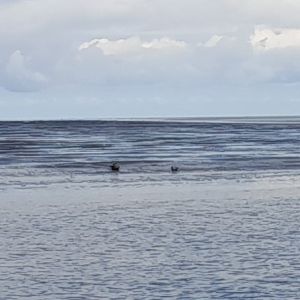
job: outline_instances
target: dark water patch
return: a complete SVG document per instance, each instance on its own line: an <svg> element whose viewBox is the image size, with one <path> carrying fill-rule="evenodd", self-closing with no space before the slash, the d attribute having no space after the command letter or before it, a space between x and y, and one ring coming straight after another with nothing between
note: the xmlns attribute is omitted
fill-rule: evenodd
<svg viewBox="0 0 300 300"><path fill-rule="evenodd" d="M278 120L277 124L273 118L271 123L265 122L256 123L220 121L216 123L202 122L195 120L181 122L177 120L169 121L165 120L151 121L147 120L135 121L68 121L0 122L0 167L10 166L15 167L22 165L32 168L76 168L80 168L88 174L90 169L100 168L113 161L119 161L127 173L134 172L162 172L173 163L179 165L181 169L186 171L201 170L225 170L229 171L246 170L293 170L299 168L300 162L300 123Z"/></svg>

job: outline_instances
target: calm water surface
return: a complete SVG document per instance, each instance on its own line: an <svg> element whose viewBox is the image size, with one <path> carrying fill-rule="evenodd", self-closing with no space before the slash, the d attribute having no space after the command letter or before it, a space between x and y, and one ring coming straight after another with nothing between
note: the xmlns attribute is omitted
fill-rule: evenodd
<svg viewBox="0 0 300 300"><path fill-rule="evenodd" d="M108 121L0 122L0 299L260 299L300 299L300 164L300 119L275 119L235 120L225 119L206 122L202 120ZM121 174L110 174L109 163L115 160L121 163ZM179 164L181 171L177 174L170 174L170 164Z"/></svg>

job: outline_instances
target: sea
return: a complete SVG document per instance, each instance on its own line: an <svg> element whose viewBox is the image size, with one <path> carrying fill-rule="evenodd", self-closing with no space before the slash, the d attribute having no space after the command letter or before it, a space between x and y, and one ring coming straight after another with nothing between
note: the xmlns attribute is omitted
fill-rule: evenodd
<svg viewBox="0 0 300 300"><path fill-rule="evenodd" d="M0 300L27 299L44 300L119 299L300 299L300 117L248 117L244 118L175 118L99 120L15 121L0 122ZM110 167L113 162L119 162L120 172L112 172ZM172 165L178 167L178 172L171 172Z"/></svg>

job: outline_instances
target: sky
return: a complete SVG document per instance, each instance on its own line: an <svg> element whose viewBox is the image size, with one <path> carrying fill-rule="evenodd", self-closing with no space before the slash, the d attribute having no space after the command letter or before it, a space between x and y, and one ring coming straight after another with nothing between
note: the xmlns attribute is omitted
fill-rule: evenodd
<svg viewBox="0 0 300 300"><path fill-rule="evenodd" d="M152 117L300 115L300 0L294 0L62 0L0 0L0 120L47 119L75 119Z"/></svg>

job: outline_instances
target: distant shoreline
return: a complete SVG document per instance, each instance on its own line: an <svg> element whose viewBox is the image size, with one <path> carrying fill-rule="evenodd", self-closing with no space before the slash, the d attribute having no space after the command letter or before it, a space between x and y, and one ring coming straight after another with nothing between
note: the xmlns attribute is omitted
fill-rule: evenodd
<svg viewBox="0 0 300 300"><path fill-rule="evenodd" d="M267 115L265 116L206 116L194 117L196 116L188 117L119 117L87 118L68 118L46 119L14 119L0 120L1 123L8 122L69 122L184 122L223 123L274 123L272 122L296 123L300 122L300 115L281 116L275 115Z"/></svg>

